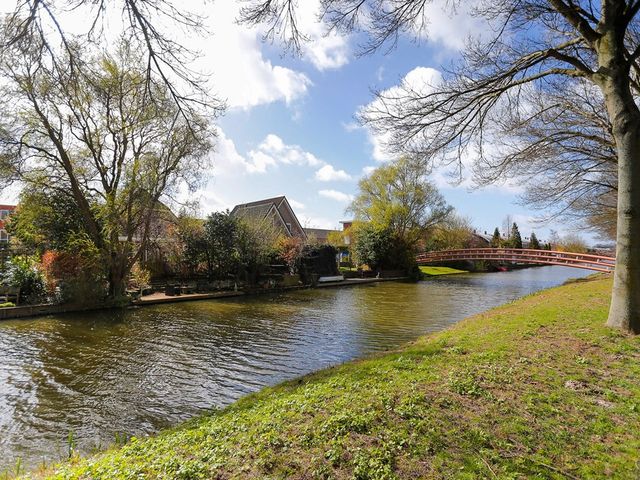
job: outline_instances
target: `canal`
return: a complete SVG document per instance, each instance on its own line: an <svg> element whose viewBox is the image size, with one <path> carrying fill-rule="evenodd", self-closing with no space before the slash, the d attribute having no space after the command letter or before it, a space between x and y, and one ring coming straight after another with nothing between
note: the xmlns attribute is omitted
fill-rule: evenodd
<svg viewBox="0 0 640 480"><path fill-rule="evenodd" d="M394 348L423 334L440 330L468 316L515 299L532 292L561 284L568 278L589 275L587 271L562 267L544 267L508 272L438 277L414 284L389 282L348 288L308 290L268 296L171 304L114 312L88 313L0 322L0 471L13 468L19 459L29 468L66 458L70 435L77 449L85 454L113 443L116 436L145 435L176 424L209 409L224 406L246 394L281 381L368 354Z"/></svg>

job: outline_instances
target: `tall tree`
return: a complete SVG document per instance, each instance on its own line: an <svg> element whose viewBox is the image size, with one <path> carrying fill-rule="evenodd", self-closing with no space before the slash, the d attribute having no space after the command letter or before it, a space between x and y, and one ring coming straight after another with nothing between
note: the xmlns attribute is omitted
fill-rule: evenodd
<svg viewBox="0 0 640 480"><path fill-rule="evenodd" d="M209 215L204 223L204 257L206 261L208 274L210 278L217 276L222 278L231 273L238 261L237 243L238 229L238 223L236 219L229 214L229 210L224 212L215 212Z"/></svg>
<svg viewBox="0 0 640 480"><path fill-rule="evenodd" d="M534 231L533 233L532 231L529 244L529 248L534 249L541 249L541 246L537 237Z"/></svg>
<svg viewBox="0 0 640 480"><path fill-rule="evenodd" d="M51 62L43 53L49 47L41 38L24 36L3 51L0 60L1 95L0 102L4 115L0 121L0 178L5 185L17 181L27 185L41 182L44 174L50 187L74 203L88 236L101 252L109 273L110 297L122 295L127 274L148 243L150 235L166 208L162 203L183 186L192 189L198 185L200 171L206 165L205 156L210 149L210 128L207 120L192 108L188 114L173 101L171 92L163 81L147 76L142 59L126 40L121 42L113 55L84 51L82 56L78 51L64 62ZM66 48L73 50L87 47L69 44ZM81 61L82 68L75 67Z"/></svg>
<svg viewBox="0 0 640 480"><path fill-rule="evenodd" d="M517 224L514 222L511 228L509 239L510 246L511 248L522 249L523 247L522 239Z"/></svg>
<svg viewBox="0 0 640 480"><path fill-rule="evenodd" d="M497 227L496 227L493 234L491 241L491 247L496 248L500 248L502 245L502 240L499 228Z"/></svg>
<svg viewBox="0 0 640 480"><path fill-rule="evenodd" d="M429 228L444 221L452 211L436 188L426 177L424 163L404 156L397 161L377 168L368 176L360 180L358 193L348 209L357 219L371 222L374 227L380 230L387 229L403 240L412 248Z"/></svg>
<svg viewBox="0 0 640 480"><path fill-rule="evenodd" d="M429 160L438 154L450 160L450 155L473 146L479 167L504 163L508 158L505 152L485 147L497 134L504 133L499 120L506 111L514 112L523 123L539 118L544 113L537 105L524 102L523 92L530 88L549 95L582 82L590 82L602 93L617 153L617 254L611 305L607 324L640 334L640 110L633 94L640 90L639 75L640 71L639 0L507 0L498 3L487 0L479 0L474 5L474 13L489 23L486 37L469 43L458 65L437 85L416 89L409 85L387 94L381 94L373 109L363 113L363 120L376 130L391 135L389 146L400 152L411 152ZM376 48L403 32L420 30L428 25L427 0L400 0L392 2L381 0L323 0L325 19L335 27L350 30L362 26L370 32L370 48ZM295 0L254 0L246 11L248 21L256 19L282 25L295 11ZM280 29L286 34L296 35L291 29Z"/></svg>

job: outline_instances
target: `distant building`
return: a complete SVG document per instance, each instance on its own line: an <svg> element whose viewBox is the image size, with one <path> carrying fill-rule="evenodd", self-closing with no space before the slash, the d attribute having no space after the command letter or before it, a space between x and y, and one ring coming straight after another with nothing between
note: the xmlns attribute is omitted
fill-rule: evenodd
<svg viewBox="0 0 640 480"><path fill-rule="evenodd" d="M261 221L268 218L277 226L281 228L284 234L290 237L297 237L305 241L309 238L306 233L285 196L280 196L243 204L236 205L231 212L231 216L238 218L244 218L249 220L254 219Z"/></svg>
<svg viewBox="0 0 640 480"><path fill-rule="evenodd" d="M340 233L340 231L331 229L304 228L307 238L310 243L324 244L328 244L329 235L332 233Z"/></svg>
<svg viewBox="0 0 640 480"><path fill-rule="evenodd" d="M9 216L15 211L16 207L15 205L0 205L0 244L4 244L8 243L10 238L8 233L5 227Z"/></svg>

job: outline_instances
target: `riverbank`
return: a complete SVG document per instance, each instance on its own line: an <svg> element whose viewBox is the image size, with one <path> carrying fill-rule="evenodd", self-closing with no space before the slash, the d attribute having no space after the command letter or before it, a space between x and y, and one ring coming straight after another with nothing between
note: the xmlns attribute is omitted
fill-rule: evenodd
<svg viewBox="0 0 640 480"><path fill-rule="evenodd" d="M419 266L420 270L423 275L428 276L435 276L456 274L469 273L468 271L447 267L437 266Z"/></svg>
<svg viewBox="0 0 640 480"><path fill-rule="evenodd" d="M315 373L251 395L223 410L194 420L154 437L133 440L126 446L89 459L78 459L60 467L53 477L62 478L266 478L499 478L525 477L554 478L637 478L640 443L640 338L626 336L605 327L611 282L607 279L568 285L536 294L464 321L442 333L423 338L401 350Z"/></svg>

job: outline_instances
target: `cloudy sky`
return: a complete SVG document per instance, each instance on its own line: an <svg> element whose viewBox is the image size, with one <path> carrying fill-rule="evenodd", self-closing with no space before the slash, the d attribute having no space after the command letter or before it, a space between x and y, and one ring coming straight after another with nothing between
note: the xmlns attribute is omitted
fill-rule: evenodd
<svg viewBox="0 0 640 480"><path fill-rule="evenodd" d="M353 115L373 101L372 91L391 89L404 81L416 88L439 77L441 68L455 60L468 35L483 35L483 25L462 10L452 17L441 7L447 0L434 0L429 13L428 38L401 38L397 48L364 56L358 55L361 38L324 33L324 26L316 20L318 0L299 1L299 26L310 39L300 56L285 52L280 44L263 41L263 30L236 24L240 1L217 0L203 5L209 36L196 38L179 38L185 44L197 47L201 54L195 66L210 75L210 87L217 97L226 101L227 111L217 122L218 140L206 186L195 196L201 200L201 215L267 197L286 195L304 226L323 228L338 228L340 220L346 219L345 209L356 192L358 179L389 159L382 147L383 140L359 125ZM529 237L536 213L516 204L518 188L511 186L494 186L480 190L471 189L469 180L453 186L445 170L437 170L432 177L449 203L461 214L469 217L480 232L492 232L509 215L520 225L523 236ZM539 238L547 238L550 227L566 233L562 225L534 226ZM200 2L188 0L190 6Z"/></svg>

